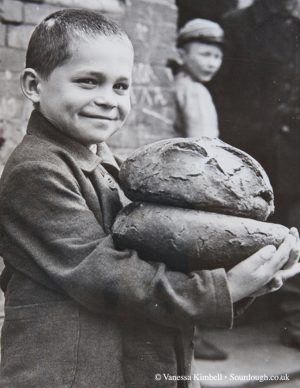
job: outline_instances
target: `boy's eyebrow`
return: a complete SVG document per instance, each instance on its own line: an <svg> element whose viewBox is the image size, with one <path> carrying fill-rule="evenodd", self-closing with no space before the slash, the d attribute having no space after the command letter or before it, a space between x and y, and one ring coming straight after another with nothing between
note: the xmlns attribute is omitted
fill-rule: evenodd
<svg viewBox="0 0 300 388"><path fill-rule="evenodd" d="M73 78L75 78L83 76L91 76L95 77L99 79L103 79L107 78L106 74L102 72L93 71L87 70L81 70L83 71L79 71L75 74L74 74ZM120 76L116 78L120 81L129 81L131 77L129 77L124 75L120 75Z"/></svg>

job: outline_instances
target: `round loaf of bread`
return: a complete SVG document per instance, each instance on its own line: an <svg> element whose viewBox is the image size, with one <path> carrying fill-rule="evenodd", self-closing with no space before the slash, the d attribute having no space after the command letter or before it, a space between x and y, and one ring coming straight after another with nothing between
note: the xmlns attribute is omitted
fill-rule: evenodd
<svg viewBox="0 0 300 388"><path fill-rule="evenodd" d="M133 153L121 166L120 175L120 184L126 195L133 201L150 202L178 206L184 208L198 209L213 212L250 218L263 221L274 211L274 200L273 191L268 178L260 164L246 153L227 144L218 139L204 138L178 138L159 141L140 148Z"/></svg>
<svg viewBox="0 0 300 388"><path fill-rule="evenodd" d="M113 238L118 248L128 248L135 249L141 258L147 261L160 261L168 265L172 270L188 272L194 270L223 268L227 270L248 257L264 246L270 244L278 246L289 233L289 229L281 225L258 221L251 219L195 210L148 203L131 203L122 210L117 217L113 226Z"/></svg>

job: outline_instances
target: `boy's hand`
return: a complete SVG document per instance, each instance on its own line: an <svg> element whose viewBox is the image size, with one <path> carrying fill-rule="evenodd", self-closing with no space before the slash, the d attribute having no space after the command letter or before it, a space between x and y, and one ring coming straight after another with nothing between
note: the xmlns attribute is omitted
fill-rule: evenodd
<svg viewBox="0 0 300 388"><path fill-rule="evenodd" d="M229 286L233 302L237 302L239 300L249 296L256 296L277 290L283 283L286 280L300 272L300 266L299 262L300 249L299 236L296 229L292 228L290 233L277 250L274 246L269 245L261 249L257 252L231 269L227 274Z"/></svg>
<svg viewBox="0 0 300 388"><path fill-rule="evenodd" d="M300 273L300 265L299 261L300 253L300 249L299 234L296 228L292 228L290 232L298 241L296 248L291 250L290 254L289 259L282 269L278 271L270 282L266 284L263 288L257 291L250 296L254 297L260 296L262 295L276 291L281 288L285 281L294 276Z"/></svg>

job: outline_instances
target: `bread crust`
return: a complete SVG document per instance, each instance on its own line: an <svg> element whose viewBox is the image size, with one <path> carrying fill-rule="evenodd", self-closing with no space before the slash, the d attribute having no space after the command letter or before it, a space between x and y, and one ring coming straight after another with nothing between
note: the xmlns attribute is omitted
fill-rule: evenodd
<svg viewBox="0 0 300 388"><path fill-rule="evenodd" d="M265 245L272 244L278 247L289 232L288 228L281 225L263 222L245 218L202 211L148 203L131 203L120 212L113 226L113 237L116 244L120 249L127 248L135 249L141 258L148 261L160 261L165 263L173 270L188 272L195 270L223 268L228 270L241 261L247 258Z"/></svg>
<svg viewBox="0 0 300 388"><path fill-rule="evenodd" d="M178 138L159 141L140 148L135 152L122 164L120 172L120 183L126 195L133 201L139 201L170 205L244 217L264 221L274 212L274 196L270 182L265 172L259 163L246 153L225 143L220 140L203 137L198 139L194 138Z"/></svg>

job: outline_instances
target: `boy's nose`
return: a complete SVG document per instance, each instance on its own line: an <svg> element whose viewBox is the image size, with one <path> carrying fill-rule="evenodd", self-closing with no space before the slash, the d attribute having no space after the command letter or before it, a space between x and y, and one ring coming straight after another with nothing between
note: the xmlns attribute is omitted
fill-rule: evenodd
<svg viewBox="0 0 300 388"><path fill-rule="evenodd" d="M209 63L209 67L212 69L214 69L218 68L219 64L219 61L216 59L211 59Z"/></svg>
<svg viewBox="0 0 300 388"><path fill-rule="evenodd" d="M116 98L113 90L110 91L108 90L104 91L103 91L97 95L94 99L94 102L96 105L108 108L113 108L117 106Z"/></svg>

